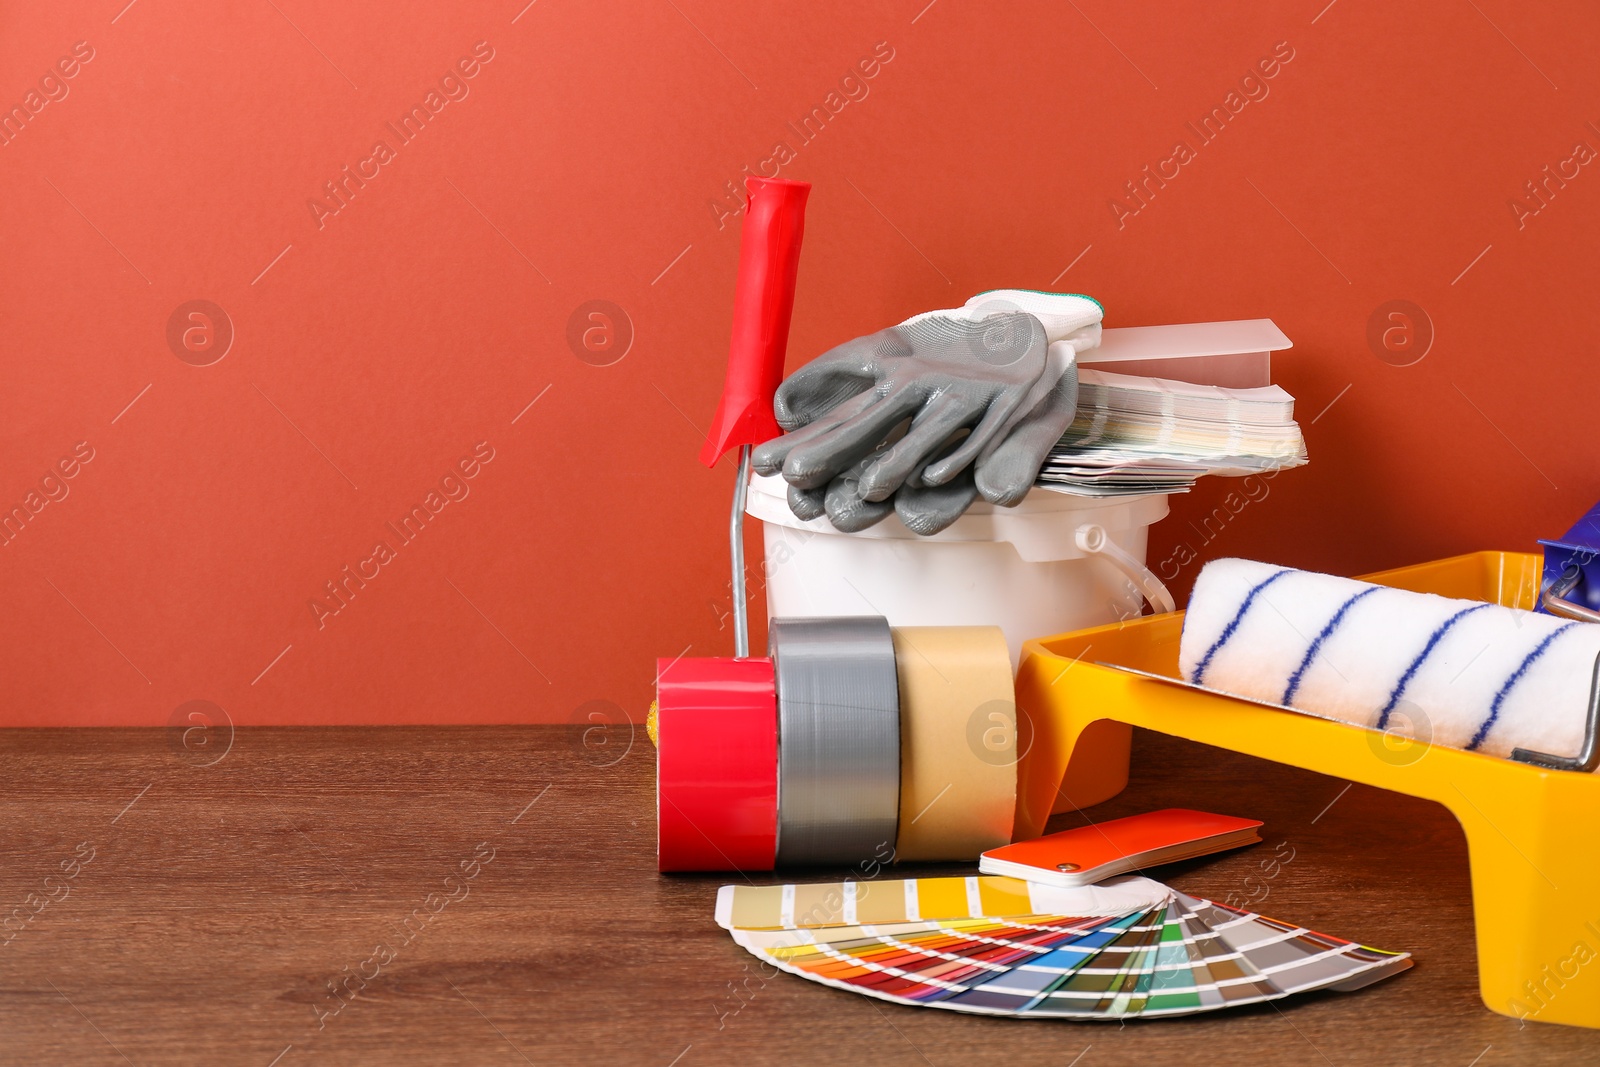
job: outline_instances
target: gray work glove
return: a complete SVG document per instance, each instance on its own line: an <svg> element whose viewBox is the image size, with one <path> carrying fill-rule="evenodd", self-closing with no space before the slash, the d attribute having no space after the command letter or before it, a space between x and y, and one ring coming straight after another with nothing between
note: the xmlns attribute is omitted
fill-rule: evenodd
<svg viewBox="0 0 1600 1067"><path fill-rule="evenodd" d="M1012 426L1044 371L1049 343L1040 321L1027 313L1007 312L976 321L940 316L923 317L839 345L794 373L778 388L773 409L786 434L755 449L754 469L767 475L781 470L788 483L800 489L821 488L871 455L898 426L910 419L906 433L858 474L865 500L884 501L917 469L931 485L952 475L973 460L984 445ZM961 451L930 466L929 459L963 428L972 429Z"/></svg>
<svg viewBox="0 0 1600 1067"><path fill-rule="evenodd" d="M977 460L975 468L975 489L989 503L1009 507L1018 504L1032 487L1052 447L1057 444L1075 418L1078 393L1077 367L1074 363L1067 366L1035 406Z"/></svg>
<svg viewBox="0 0 1600 1067"><path fill-rule="evenodd" d="M838 346L796 372L780 386L774 404L779 423L790 432L755 449L754 466L764 474L781 472L790 484L790 509L806 520L827 513L839 530L865 529L895 509L908 527L921 534L937 533L961 515L979 493L996 504L1012 505L1026 495L1049 449L1073 419L1076 401L1076 353L1098 344L1102 309L1089 297L1007 290L980 294L961 308L921 314L895 327Z"/></svg>
<svg viewBox="0 0 1600 1067"><path fill-rule="evenodd" d="M870 501L863 496L860 475L887 450L885 445L823 487L810 490L789 486L788 500L791 511L802 520L814 519L826 514L835 529L849 533L868 528L894 512L910 530L922 535L935 534L955 521L978 496L971 469L962 471L944 485L927 487L904 484L886 500Z"/></svg>

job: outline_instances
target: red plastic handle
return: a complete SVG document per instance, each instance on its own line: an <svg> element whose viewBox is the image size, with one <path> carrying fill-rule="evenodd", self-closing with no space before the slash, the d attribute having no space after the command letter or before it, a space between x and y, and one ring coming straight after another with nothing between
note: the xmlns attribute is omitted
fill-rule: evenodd
<svg viewBox="0 0 1600 1067"><path fill-rule="evenodd" d="M746 180L749 197L744 218L729 359L722 398L699 458L709 468L730 448L767 441L782 432L773 415L772 398L782 378L804 222L804 211L811 184L787 179L751 177Z"/></svg>

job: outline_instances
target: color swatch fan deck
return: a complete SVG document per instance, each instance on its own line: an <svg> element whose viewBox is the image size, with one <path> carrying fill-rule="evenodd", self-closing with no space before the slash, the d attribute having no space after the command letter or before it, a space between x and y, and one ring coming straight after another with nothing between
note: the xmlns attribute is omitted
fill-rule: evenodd
<svg viewBox="0 0 1600 1067"><path fill-rule="evenodd" d="M761 887L725 886L718 893L717 920L744 948L775 966L813 981L899 1003L990 1015L1087 1020L1183 1015L1272 1000L1311 990L1353 991L1411 967L1410 954L1383 951L1179 892L1149 879L1129 876L1090 886L1062 888L1005 877L979 876Z"/></svg>

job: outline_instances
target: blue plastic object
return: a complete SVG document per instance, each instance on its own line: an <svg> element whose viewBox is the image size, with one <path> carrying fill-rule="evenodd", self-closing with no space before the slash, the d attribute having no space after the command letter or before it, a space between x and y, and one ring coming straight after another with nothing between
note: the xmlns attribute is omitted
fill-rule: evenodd
<svg viewBox="0 0 1600 1067"><path fill-rule="evenodd" d="M1539 540L1544 549L1542 588L1538 610L1545 613L1572 617L1572 607L1592 613L1600 612L1600 503L1596 503L1560 540Z"/></svg>

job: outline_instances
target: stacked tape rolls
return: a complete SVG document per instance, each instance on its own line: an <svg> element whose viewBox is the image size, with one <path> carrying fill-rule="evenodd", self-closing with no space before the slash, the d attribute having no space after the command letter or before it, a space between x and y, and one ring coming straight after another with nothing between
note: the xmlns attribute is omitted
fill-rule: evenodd
<svg viewBox="0 0 1600 1067"><path fill-rule="evenodd" d="M656 726L658 739L658 868L663 871L724 870L770 870L774 863L777 824L777 721L772 663L766 659L683 658L658 661Z"/></svg>
<svg viewBox="0 0 1600 1067"><path fill-rule="evenodd" d="M901 817L895 855L902 860L968 860L1011 840L1016 794L1016 712L1008 646L998 627L905 627L893 630L901 700Z"/></svg>
<svg viewBox="0 0 1600 1067"><path fill-rule="evenodd" d="M777 859L780 866L846 864L888 858L895 839L900 791L900 718L894 647L887 621L879 616L773 619L769 631L769 648L777 681L779 728L779 802Z"/></svg>
<svg viewBox="0 0 1600 1067"><path fill-rule="evenodd" d="M879 616L771 620L768 658L660 660L657 708L659 865L661 870L767 870L774 866L859 865L899 860L970 860L1011 838L1016 792L1016 716L1010 658L999 627L891 627Z"/></svg>

